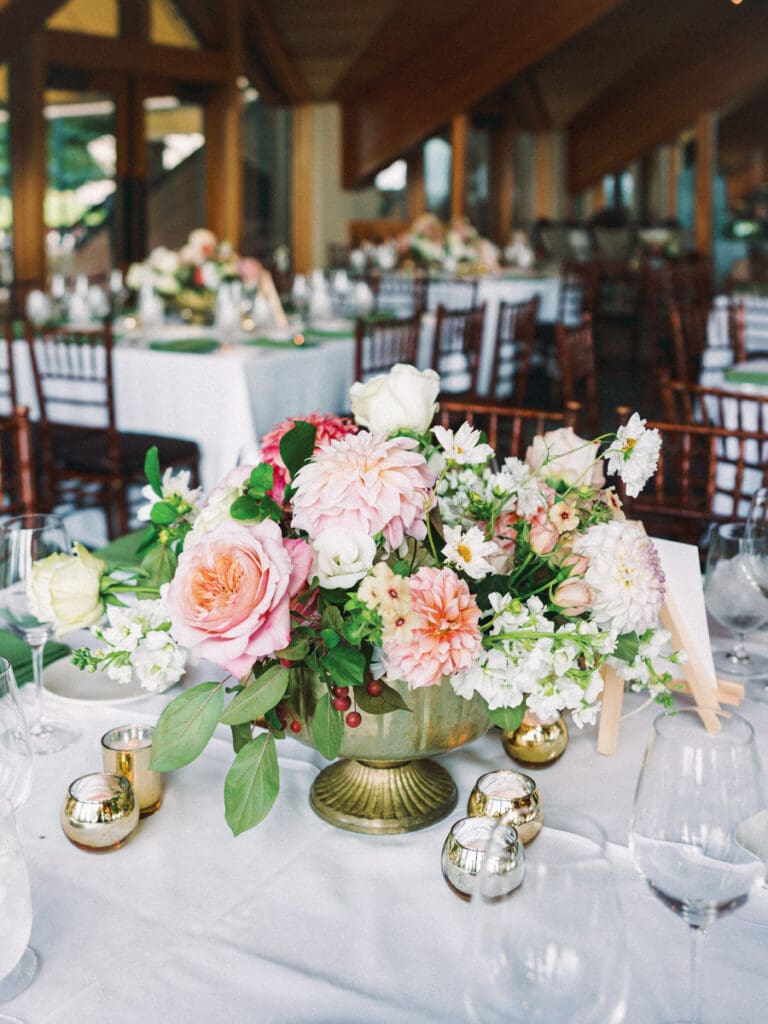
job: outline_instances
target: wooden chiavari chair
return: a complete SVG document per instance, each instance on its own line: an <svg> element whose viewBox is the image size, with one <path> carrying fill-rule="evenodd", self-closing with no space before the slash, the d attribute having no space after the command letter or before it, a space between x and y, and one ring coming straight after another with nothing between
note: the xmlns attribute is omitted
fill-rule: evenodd
<svg viewBox="0 0 768 1024"><path fill-rule="evenodd" d="M720 428L741 431L768 431L768 395L753 394L725 388L709 387L671 379L662 375L660 390L663 411L666 421L681 423L707 423Z"/></svg>
<svg viewBox="0 0 768 1024"><path fill-rule="evenodd" d="M712 303L680 305L673 301L669 309L672 343L672 369L675 379L695 383L700 377L704 352L708 346L710 318L721 313L727 316L728 344L731 349L731 362L740 362L747 358L743 311L729 307L728 311L722 310Z"/></svg>
<svg viewBox="0 0 768 1024"><path fill-rule="evenodd" d="M448 395L460 394L466 397L475 397L477 393L479 366L485 315L485 306L456 310L450 310L441 305L437 308L430 366L441 375L441 393Z"/></svg>
<svg viewBox="0 0 768 1024"><path fill-rule="evenodd" d="M110 538L128 531L129 524L128 486L144 480L144 460L147 449L156 443L162 467L188 468L195 486L199 478L199 448L193 441L118 431L116 421L111 327L107 321L101 328L82 330L61 327L27 334L40 412L40 444L45 505L70 504L80 507L95 505L106 510Z"/></svg>
<svg viewBox="0 0 768 1024"><path fill-rule="evenodd" d="M0 516L31 514L37 511L35 479L32 455L32 440L27 408L15 406L11 409L9 417L0 418Z"/></svg>
<svg viewBox="0 0 768 1024"><path fill-rule="evenodd" d="M532 299L518 303L500 302L499 307L491 379L489 390L489 399L497 401L513 397L518 406L523 405L527 394L532 361L536 340L537 319L540 302L540 297L535 295Z"/></svg>
<svg viewBox="0 0 768 1024"><path fill-rule="evenodd" d="M414 315L407 318L397 318L373 320L362 318L357 320L356 326L355 367L355 381L364 381L375 375L386 373L397 363L409 363L415 365L416 361L420 324L420 316Z"/></svg>
<svg viewBox="0 0 768 1024"><path fill-rule="evenodd" d="M429 277L426 284L425 308L429 310L436 310L441 306L447 310L455 311L473 308L476 304L479 285L477 279L458 277L454 278L438 277Z"/></svg>
<svg viewBox="0 0 768 1024"><path fill-rule="evenodd" d="M597 434L599 430L599 417L597 379L594 349L594 342L591 317L587 313L581 326L570 327L562 323L555 324L555 335L558 365L560 374L563 403L578 401L584 405L583 423L592 435Z"/></svg>
<svg viewBox="0 0 768 1024"><path fill-rule="evenodd" d="M439 419L443 426L455 429L464 421L485 432L488 442L495 450L499 459L511 456L523 459L534 436L560 427L575 426L580 412L579 403L568 403L562 412L522 408L478 400L466 401L447 399L440 402Z"/></svg>

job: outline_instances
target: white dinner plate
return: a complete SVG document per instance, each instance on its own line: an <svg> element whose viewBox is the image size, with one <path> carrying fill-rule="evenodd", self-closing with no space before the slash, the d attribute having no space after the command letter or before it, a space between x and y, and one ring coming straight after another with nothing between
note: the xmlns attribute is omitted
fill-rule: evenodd
<svg viewBox="0 0 768 1024"><path fill-rule="evenodd" d="M128 703L152 697L153 693L140 687L138 683L121 684L110 678L104 671L89 672L78 669L69 658L62 658L44 669L43 686L46 692L64 700L80 702Z"/></svg>

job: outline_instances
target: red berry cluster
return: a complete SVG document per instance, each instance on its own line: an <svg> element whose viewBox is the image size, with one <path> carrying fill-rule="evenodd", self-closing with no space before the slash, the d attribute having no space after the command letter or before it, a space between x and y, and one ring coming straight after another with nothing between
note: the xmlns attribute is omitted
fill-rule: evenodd
<svg viewBox="0 0 768 1024"><path fill-rule="evenodd" d="M342 712L348 712L345 717L346 724L351 728L356 728L362 723L362 717L357 710L348 711L352 704L352 700L349 695L349 687L345 686L332 686L332 703L335 709Z"/></svg>

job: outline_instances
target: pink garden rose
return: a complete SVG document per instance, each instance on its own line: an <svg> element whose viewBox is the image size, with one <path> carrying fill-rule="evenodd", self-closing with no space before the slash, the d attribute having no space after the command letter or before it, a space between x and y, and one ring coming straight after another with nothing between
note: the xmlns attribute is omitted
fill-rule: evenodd
<svg viewBox="0 0 768 1024"><path fill-rule="evenodd" d="M171 632L177 642L189 648L196 657L208 659L238 677L246 675L257 658L271 656L290 642L290 601L305 587L312 560L312 550L303 540L284 540L278 525L270 519L250 526L226 518L180 554L177 572L167 588L165 598L172 624Z"/></svg>
<svg viewBox="0 0 768 1024"><path fill-rule="evenodd" d="M270 494L279 504L283 504L285 488L288 482L288 473L280 453L280 442L284 435L294 427L296 420L302 420L316 426L315 453L332 439L343 437L351 433L356 433L358 428L350 419L329 414L314 412L303 416L292 417L282 422L262 437L260 446L262 461L272 466L274 471L274 484Z"/></svg>

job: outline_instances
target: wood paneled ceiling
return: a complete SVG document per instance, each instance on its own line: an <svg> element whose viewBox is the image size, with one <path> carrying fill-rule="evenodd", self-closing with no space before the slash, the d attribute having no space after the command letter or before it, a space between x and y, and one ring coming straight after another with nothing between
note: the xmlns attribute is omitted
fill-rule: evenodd
<svg viewBox="0 0 768 1024"><path fill-rule="evenodd" d="M240 0L246 73L267 101L291 103L337 101L343 108L346 182L350 186L365 182L381 167L448 123L452 116L468 109L477 119L512 118L519 128L537 132L559 127L567 131L572 187L580 189L689 127L701 109L713 109L722 115L720 158L729 167L766 143L765 115L768 107L768 62L759 58L768 43L768 0L744 0L738 7L727 0L490 0L473 0ZM118 0L0 0L0 63L9 58L25 35L48 19L79 18L79 32L114 23ZM226 0L151 0L155 22L164 17L164 44L221 48Z"/></svg>

